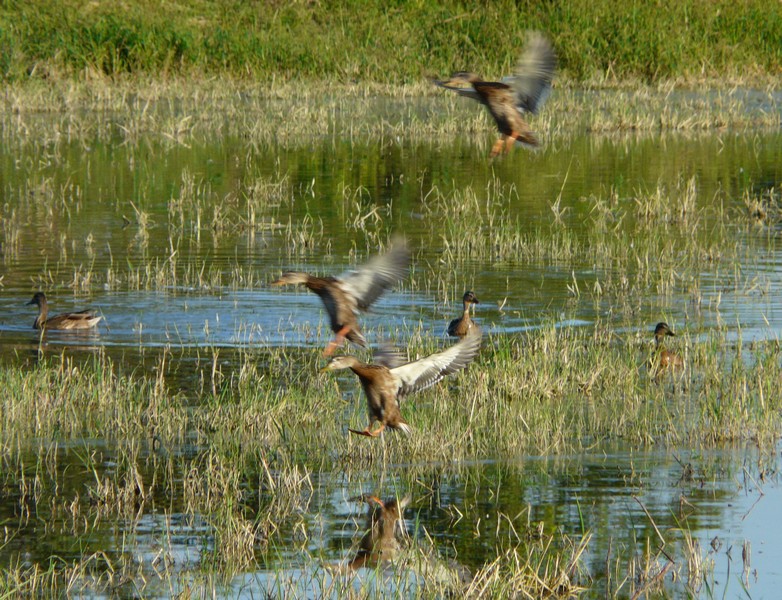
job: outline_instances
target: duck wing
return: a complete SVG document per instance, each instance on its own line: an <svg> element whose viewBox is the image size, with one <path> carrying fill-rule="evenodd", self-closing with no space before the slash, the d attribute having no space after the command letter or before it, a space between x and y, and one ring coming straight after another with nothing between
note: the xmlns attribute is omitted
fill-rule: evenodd
<svg viewBox="0 0 782 600"><path fill-rule="evenodd" d="M378 255L357 269L346 273L338 278L340 289L355 300L356 307L360 310L365 311L389 288L408 275L410 260L410 252L404 241L396 241L386 254Z"/></svg>
<svg viewBox="0 0 782 600"><path fill-rule="evenodd" d="M391 369L404 365L407 361L406 353L387 342L383 342L378 349L375 350L373 354L373 363L377 365L385 366L386 368Z"/></svg>
<svg viewBox="0 0 782 600"><path fill-rule="evenodd" d="M399 386L398 399L413 393L428 388L447 376L464 368L473 360L479 351L482 335L480 330L477 326L472 328L468 334L457 343L442 351L410 363L391 369L391 373L399 380Z"/></svg>
<svg viewBox="0 0 782 600"><path fill-rule="evenodd" d="M550 93L552 81L557 65L557 58L554 49L549 40L539 33L535 32L530 35L526 46L517 64L511 84L515 95L515 104L520 111L536 113Z"/></svg>
<svg viewBox="0 0 782 600"><path fill-rule="evenodd" d="M95 311L89 309L81 311L61 314L48 319L45 323L45 327L51 329L85 329L94 327L103 317L99 315L96 315Z"/></svg>
<svg viewBox="0 0 782 600"><path fill-rule="evenodd" d="M442 88L453 91L461 96L470 98L480 102L481 98L480 96L473 87L463 87L451 85L446 81L431 79L432 83Z"/></svg>

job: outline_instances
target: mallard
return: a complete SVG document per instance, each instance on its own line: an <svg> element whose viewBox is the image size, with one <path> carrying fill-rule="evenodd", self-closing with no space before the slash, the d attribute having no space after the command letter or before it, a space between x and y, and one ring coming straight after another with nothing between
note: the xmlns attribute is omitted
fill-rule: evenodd
<svg viewBox="0 0 782 600"><path fill-rule="evenodd" d="M451 336L460 337L464 337L472 327L477 327L470 315L470 306L480 302L472 291L466 291L463 297L463 312L462 316L451 321L446 332Z"/></svg>
<svg viewBox="0 0 782 600"><path fill-rule="evenodd" d="M383 501L376 496L366 494L359 498L368 503L367 522L367 530L361 539L360 544L355 556L348 565L353 570L363 567L373 568L382 562L392 561L401 548L399 537L403 536L405 532L402 518L404 510L410 502L410 497L408 496L400 500L394 498Z"/></svg>
<svg viewBox="0 0 782 600"><path fill-rule="evenodd" d="M48 306L46 297L43 292L37 292L26 305L37 305L39 308L39 312L34 322L33 328L41 330L80 330L89 329L95 327L103 317L95 314L93 310L85 310L77 312L65 313L48 318Z"/></svg>
<svg viewBox="0 0 782 600"><path fill-rule="evenodd" d="M410 435L411 428L401 415L399 401L408 395L430 387L445 377L467 366L477 355L482 337L479 329L475 327L458 342L445 350L415 361L391 368L383 365L363 363L353 356L346 355L333 357L322 370L323 372L350 368L359 378L367 399L369 423L363 431L348 429L352 433L376 438L387 427ZM381 423L375 430L371 429L375 421Z"/></svg>
<svg viewBox="0 0 782 600"><path fill-rule="evenodd" d="M675 336L675 334L665 322L661 322L656 325L654 332L655 344L655 355L652 359L652 368L657 376L669 369L673 370L677 370L684 367L684 363L681 356L662 347L664 338L668 336Z"/></svg>
<svg viewBox="0 0 782 600"><path fill-rule="evenodd" d="M287 272L270 284L274 286L302 284L320 297L329 315L331 327L336 336L323 352L327 357L346 339L365 348L367 343L359 328L357 317L358 311L365 311L381 296L383 292L405 277L409 269L410 253L403 239L395 242L387 253L375 257L355 270L349 271L337 277L319 277L300 272Z"/></svg>
<svg viewBox="0 0 782 600"><path fill-rule="evenodd" d="M556 53L548 40L540 33L532 33L514 71L514 75L499 82L485 81L477 74L463 71L454 73L445 81L433 80L436 85L456 92L461 95L477 100L486 107L494 119L501 136L493 146L489 156L493 157L503 152L508 153L515 140L536 147L539 142L524 117L524 113L536 113L550 93L552 80L556 69L557 61Z"/></svg>

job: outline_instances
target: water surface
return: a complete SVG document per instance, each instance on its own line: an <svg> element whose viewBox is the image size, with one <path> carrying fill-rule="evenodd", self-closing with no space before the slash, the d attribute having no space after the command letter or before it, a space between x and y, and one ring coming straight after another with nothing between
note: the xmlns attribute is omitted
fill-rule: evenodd
<svg viewBox="0 0 782 600"><path fill-rule="evenodd" d="M512 155L490 162L474 131L448 145L404 138L361 141L336 135L314 136L303 145L250 143L238 134L179 144L149 134L130 144L120 132L49 139L13 138L0 148L2 251L0 355L6 364L27 365L50 353L81 357L103 352L131 367L151 370L161 352L173 349L178 365L173 381L194 398L198 374L217 349L226 372L239 365L241 352L284 346L319 350L331 336L318 298L303 291L266 286L283 270L305 269L337 275L373 253L391 232L404 232L416 256L411 279L381 299L362 322L372 343L385 336L402 340L416 332L442 337L465 289L474 289L481 300L477 317L489 336L529 330L553 321L561 327L590 327L599 320L650 337L655 322L665 320L695 341L717 326L729 330L728 339L777 340L782 329L779 229L773 222L751 226L745 197L777 199L782 179L782 135L778 130L726 130L695 133L602 135L581 131L555 138L536 153L516 148ZM740 593L741 545L750 540L753 552L747 584L753 595L771 597L782 582L780 536L776 524L778 452L770 457L750 446L703 450L635 449L614 443L574 456L530 456L457 465L389 465L344 477L337 473L313 473L312 488L300 501L307 537L292 528L260 567L229 580L223 593L254 595L284 573L303 594L310 594L312 564L344 561L360 533L364 507L352 499L364 493L414 498L404 521L413 540L424 540L424 529L443 555L474 571L496 556L504 516L528 515L529 521L576 538L593 532L586 561L598 589L609 587L605 566L611 556L639 557L647 546L681 545L687 531L713 563L713 593ZM749 249L738 265L705 259L698 271L675 279L669 289L653 282L646 289L600 295L589 291L632 274L593 255L566 260L507 255L448 255L455 242L438 202L462 202L465 189L475 195L463 219L489 238L504 228L531 238L549 236L557 212L561 229L576 239L589 239L595 223L596 198L605 198L625 228L634 223L638 198L655 189L681 190L690 180L697 188L697 205L728 216L729 236ZM75 561L89 552L138 556L147 570L163 551L183 572L200 566L214 546L209 520L188 518L175 498L157 498L145 515L94 533L86 543L28 522L0 550L1 564L45 564L52 555ZM95 306L106 321L92 336L50 332L42 338L31 328L35 312L25 304L39 288L48 292L53 313ZM79 456L85 448L101 450L100 469L113 469L111 440L87 440L80 451L62 447L59 468L71 493L81 493L92 481ZM688 225L661 223L649 235L665 236L672 255L688 236ZM12 494L0 501L0 525L17 524L22 517ZM45 115L54 131L63 127L61 115ZM680 583L670 583L675 594L684 593Z"/></svg>

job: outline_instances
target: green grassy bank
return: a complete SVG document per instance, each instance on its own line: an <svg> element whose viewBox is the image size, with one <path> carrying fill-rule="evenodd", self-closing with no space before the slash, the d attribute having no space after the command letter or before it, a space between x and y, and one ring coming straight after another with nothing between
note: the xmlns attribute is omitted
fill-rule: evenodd
<svg viewBox="0 0 782 600"><path fill-rule="evenodd" d="M572 0L560 2L496 2L474 6L459 2L366 3L353 0L279 2L275 1L201 0L189 3L130 0L123 3L34 0L25 2L5 1L0 4L0 76L8 82L40 77L72 78L94 73L112 76L138 76L164 80L174 77L225 77L263 81L304 80L370 81L395 84L415 82L423 77L468 68L490 75L510 73L527 29L540 29L552 37L560 57L562 77L579 82L626 80L732 81L773 83L782 71L782 3L763 0L670 0L619 2L608 0Z"/></svg>

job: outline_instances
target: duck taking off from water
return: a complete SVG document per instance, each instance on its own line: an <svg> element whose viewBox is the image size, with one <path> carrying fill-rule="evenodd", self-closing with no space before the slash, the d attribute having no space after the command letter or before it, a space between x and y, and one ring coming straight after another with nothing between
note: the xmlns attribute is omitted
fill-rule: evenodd
<svg viewBox="0 0 782 600"><path fill-rule="evenodd" d="M462 316L451 321L447 330L448 335L456 337L463 337L468 333L470 329L477 326L470 316L470 307L480 302L472 291L466 291L463 297L463 312Z"/></svg>
<svg viewBox="0 0 782 600"><path fill-rule="evenodd" d="M490 153L491 158L503 152L508 153L516 140L535 147L540 144L524 117L524 113L537 113L550 92L552 80L557 66L556 54L550 42L539 32L528 33L528 42L515 68L514 75L499 82L485 81L477 74L464 71L453 73L448 80L433 80L436 85L476 100L486 107L495 121L501 136L494 145Z"/></svg>
<svg viewBox="0 0 782 600"><path fill-rule="evenodd" d="M291 285L303 285L320 297L329 315L331 329L335 334L335 338L324 351L324 356L329 356L346 339L362 347L366 347L366 341L360 330L357 318L359 311L367 311L374 302L389 288L407 276L410 262L410 252L404 240L395 240L387 253L375 257L355 270L349 271L337 277L320 277L301 272L287 272L270 284L274 286Z"/></svg>
<svg viewBox="0 0 782 600"><path fill-rule="evenodd" d="M37 305L40 310L34 322L33 328L40 330L81 330L90 329L94 327L100 322L103 317L90 310L61 314L48 318L48 306L46 297L43 292L37 292L26 305Z"/></svg>
<svg viewBox="0 0 782 600"><path fill-rule="evenodd" d="M445 350L415 361L391 368L378 364L366 364L351 356L337 356L332 358L321 371L350 369L358 376L366 396L368 409L369 423L363 431L348 429L351 433L377 438L386 427L410 434L411 428L401 415L399 401L408 395L430 387L445 377L466 367L477 355L481 341L481 331L476 326L458 342ZM380 425L375 430L371 429L376 420Z"/></svg>

